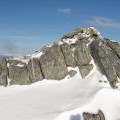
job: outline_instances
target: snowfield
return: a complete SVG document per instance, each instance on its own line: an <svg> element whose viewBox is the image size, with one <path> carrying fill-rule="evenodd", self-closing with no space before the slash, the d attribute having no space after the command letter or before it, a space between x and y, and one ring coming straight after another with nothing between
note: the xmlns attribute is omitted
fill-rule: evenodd
<svg viewBox="0 0 120 120"><path fill-rule="evenodd" d="M108 82L107 81L106 77L99 72L95 66L94 67L94 68L91 72L86 78L82 79L79 73L79 71L75 76L71 78L68 76L63 80L59 81L53 80L45 80L35 83L31 85L24 86L20 86L16 85L16 86L0 87L0 120L82 120L82 112L86 112L95 113L100 109L105 114L106 120L120 120L120 93L119 89L111 89ZM78 72L78 68L73 68L76 69Z"/></svg>

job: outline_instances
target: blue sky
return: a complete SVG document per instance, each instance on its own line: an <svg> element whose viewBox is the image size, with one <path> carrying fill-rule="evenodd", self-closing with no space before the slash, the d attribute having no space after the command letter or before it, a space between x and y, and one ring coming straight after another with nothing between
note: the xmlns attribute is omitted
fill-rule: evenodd
<svg viewBox="0 0 120 120"><path fill-rule="evenodd" d="M73 30L78 27L94 26L95 27L99 30L104 37L108 37L120 41L120 0L0 0L0 54L26 54L31 53L36 50L39 50L43 45L47 45L55 41L58 41L62 35Z"/></svg>

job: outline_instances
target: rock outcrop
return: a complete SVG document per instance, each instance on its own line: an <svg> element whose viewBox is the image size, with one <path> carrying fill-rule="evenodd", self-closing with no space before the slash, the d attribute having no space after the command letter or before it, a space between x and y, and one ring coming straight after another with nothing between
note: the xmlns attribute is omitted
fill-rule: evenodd
<svg viewBox="0 0 120 120"><path fill-rule="evenodd" d="M65 60L67 66L72 66L72 67L76 66L76 63L74 57L73 52L69 44L65 43L64 42L61 46L61 47Z"/></svg>
<svg viewBox="0 0 120 120"><path fill-rule="evenodd" d="M33 58L31 59L30 59L27 65L28 73L29 73L29 77L30 81L34 82L33 83L44 79L41 69L40 62L38 58Z"/></svg>
<svg viewBox="0 0 120 120"><path fill-rule="evenodd" d="M7 69L7 63L6 59L1 59L0 62L0 85L7 86L8 82L7 81L8 70Z"/></svg>
<svg viewBox="0 0 120 120"><path fill-rule="evenodd" d="M108 79L110 84L112 87L116 87L117 77L117 72L120 73L118 72L120 71L116 71L119 63L120 61L120 60L114 51L108 46L106 42L101 40L101 39L97 40L96 40L91 43L91 53L95 61L103 74L105 74Z"/></svg>
<svg viewBox="0 0 120 120"><path fill-rule="evenodd" d="M75 44L74 55L76 63L78 66L83 66L89 64L91 60L91 57L88 49L85 43L81 42L77 42L77 44Z"/></svg>
<svg viewBox="0 0 120 120"><path fill-rule="evenodd" d="M0 62L0 85L5 86L9 84L11 85L15 84L22 85L30 84L44 79L61 80L67 76L68 74L71 78L72 77L76 75L76 71L72 70L70 71L69 72L68 67L78 67L82 78L84 78L90 73L93 68L93 63L95 62L100 71L106 76L111 86L115 88L118 81L118 78L120 78L120 47L119 43L111 41L107 39L101 39L100 34L96 29L92 28L77 28L76 30L63 36L60 41L50 46L46 46L41 49L41 51L37 51L34 55L21 57L22 58L11 58L1 59Z"/></svg>
<svg viewBox="0 0 120 120"><path fill-rule="evenodd" d="M99 109L98 113L94 114L85 112L83 114L83 120L106 120L104 115L102 111L100 110Z"/></svg>
<svg viewBox="0 0 120 120"><path fill-rule="evenodd" d="M30 79L29 78L28 69L27 71L27 66L23 64L19 65L9 65L9 70L8 68L9 72L9 76L8 76L10 80L10 85L26 85L31 83Z"/></svg>
<svg viewBox="0 0 120 120"><path fill-rule="evenodd" d="M88 65L78 66L78 67L80 71L82 78L86 77L90 72L93 68L93 65L91 64L86 64Z"/></svg>
<svg viewBox="0 0 120 120"><path fill-rule="evenodd" d="M44 54L40 57L40 61L42 72L45 78L47 79L60 80L64 78L68 73L67 66L66 67L64 56L59 45L57 44L55 44L50 47L46 47L46 50L45 48L43 52Z"/></svg>

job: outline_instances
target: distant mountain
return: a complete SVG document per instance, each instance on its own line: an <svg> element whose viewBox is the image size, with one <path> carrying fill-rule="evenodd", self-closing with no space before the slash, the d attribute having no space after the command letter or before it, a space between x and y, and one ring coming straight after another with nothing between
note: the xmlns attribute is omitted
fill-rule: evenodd
<svg viewBox="0 0 120 120"><path fill-rule="evenodd" d="M5 58L13 58L13 56L5 55L0 55L0 59Z"/></svg>

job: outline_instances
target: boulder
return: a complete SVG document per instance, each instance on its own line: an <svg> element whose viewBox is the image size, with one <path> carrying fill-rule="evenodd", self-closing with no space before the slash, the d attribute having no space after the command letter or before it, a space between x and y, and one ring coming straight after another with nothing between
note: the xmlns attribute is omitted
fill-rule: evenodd
<svg viewBox="0 0 120 120"><path fill-rule="evenodd" d="M43 79L43 76L41 71L40 60L39 62L38 58L34 58L30 59L30 60L27 65L28 70L29 74L29 77L30 79L33 83L39 81Z"/></svg>
<svg viewBox="0 0 120 120"><path fill-rule="evenodd" d="M91 54L90 56L89 50L85 43L81 42L77 42L75 45L74 51L74 55L76 63L78 66L82 66L90 63L91 59Z"/></svg>
<svg viewBox="0 0 120 120"><path fill-rule="evenodd" d="M60 80L64 78L68 73L67 66L66 67L64 56L59 45L58 44L54 44L50 47L46 47L46 49L44 49L43 53L45 54L41 55L40 59L41 69L43 74L46 79L51 79Z"/></svg>
<svg viewBox="0 0 120 120"><path fill-rule="evenodd" d="M11 81L10 80L10 85L26 85L31 83L30 79L29 81L29 76L27 68L27 66L23 64L24 65L9 65L9 78Z"/></svg>
<svg viewBox="0 0 120 120"><path fill-rule="evenodd" d="M106 120L104 115L102 111L100 110L99 109L98 113L94 114L93 113L83 112L83 120Z"/></svg>
<svg viewBox="0 0 120 120"><path fill-rule="evenodd" d="M115 82L116 84L117 78L116 67L119 62L119 59L115 53L106 43L99 39L100 40L96 40L91 43L91 53L95 61L103 74L105 74L108 79L108 80L112 87L116 87Z"/></svg>
<svg viewBox="0 0 120 120"><path fill-rule="evenodd" d="M73 66L74 67L76 65L75 60L73 55L73 51L71 49L69 44L65 43L61 45L61 47L65 60L67 66Z"/></svg>
<svg viewBox="0 0 120 120"><path fill-rule="evenodd" d="M76 75L77 73L78 72L74 70L70 70L69 73L70 77L72 77Z"/></svg>
<svg viewBox="0 0 120 120"><path fill-rule="evenodd" d="M105 117L102 111L100 110L99 109L98 114L100 118L100 120L105 120Z"/></svg>
<svg viewBox="0 0 120 120"><path fill-rule="evenodd" d="M7 67L7 63L6 59L0 59L0 85L3 86L7 86L8 82L7 81L8 71Z"/></svg>
<svg viewBox="0 0 120 120"><path fill-rule="evenodd" d="M93 65L91 64L87 64L89 65L80 66L78 67L81 74L82 78L85 78L90 72L93 68Z"/></svg>

